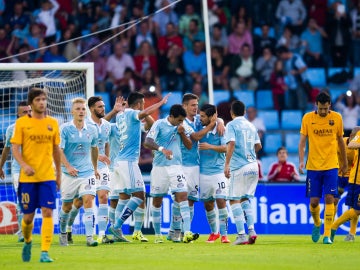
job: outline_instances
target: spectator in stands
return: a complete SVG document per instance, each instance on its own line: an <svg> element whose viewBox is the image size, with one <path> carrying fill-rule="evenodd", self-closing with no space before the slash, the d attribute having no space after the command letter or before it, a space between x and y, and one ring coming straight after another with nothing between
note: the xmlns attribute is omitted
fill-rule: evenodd
<svg viewBox="0 0 360 270"><path fill-rule="evenodd" d="M102 56L100 55L100 51L98 47L91 49L91 51L87 54L83 60L85 62L93 62L94 64L94 72L95 88L95 92L106 92L105 86L106 74L107 76L106 67L106 59Z"/></svg>
<svg viewBox="0 0 360 270"><path fill-rule="evenodd" d="M66 36L69 41L65 44L63 52L63 55L69 62L75 59L79 59L78 58L81 54L81 40L82 39L78 38L81 34L78 32L73 32L69 29L66 29L64 32L64 36Z"/></svg>
<svg viewBox="0 0 360 270"><path fill-rule="evenodd" d="M196 13L194 7L193 3L189 2L186 5L184 14L180 16L179 23L179 33L184 36L186 36L191 33L190 26L192 20L196 20L198 23L198 29L201 30L203 28L201 23L202 21L201 17Z"/></svg>
<svg viewBox="0 0 360 270"><path fill-rule="evenodd" d="M179 48L183 49L183 43L182 38L177 32L177 27L171 22L169 22L166 27L166 35L159 37L158 40L157 47L160 57L167 56L168 51L172 45L176 44Z"/></svg>
<svg viewBox="0 0 360 270"><path fill-rule="evenodd" d="M174 91L184 91L184 83L185 71L184 64L182 56L182 49L176 44L172 44L169 49L166 56L160 58L159 72L161 83L162 89Z"/></svg>
<svg viewBox="0 0 360 270"><path fill-rule="evenodd" d="M30 61L30 56L27 52L29 51L29 46L26 44L21 44L18 48L14 48L14 44L17 43L18 37L17 39L14 35L7 49L7 55L10 56L14 56L10 58L10 62L13 63L29 63ZM26 71L22 70L12 71L12 78L14 81L18 81L25 80L28 78Z"/></svg>
<svg viewBox="0 0 360 270"><path fill-rule="evenodd" d="M210 36L210 43L212 47L218 46L223 48L223 51L224 55L227 55L228 51L228 38L226 34L226 32L222 25L219 23L217 23L213 25L212 29L212 33Z"/></svg>
<svg viewBox="0 0 360 270"><path fill-rule="evenodd" d="M269 182L288 182L299 181L300 177L295 165L291 162L287 161L288 156L287 149L284 147L280 147L277 151L277 155L278 161L270 165L269 172L267 178Z"/></svg>
<svg viewBox="0 0 360 270"><path fill-rule="evenodd" d="M305 7L301 0L281 0L276 10L276 18L278 19L280 27L280 31L278 32L282 33L285 26L291 26L294 32L294 34L300 34L303 28L303 25L306 18L307 14Z"/></svg>
<svg viewBox="0 0 360 270"><path fill-rule="evenodd" d="M295 53L300 53L301 45L301 41L298 35L293 34L293 32L290 26L285 26L284 30L282 34L277 43L277 47L284 46L288 48L291 51Z"/></svg>
<svg viewBox="0 0 360 270"><path fill-rule="evenodd" d="M232 120L231 114L230 113L231 109L231 105L233 101L238 100L233 96L232 91L229 100L227 100L218 104L217 105L217 111L218 117L224 120L224 121L225 126L228 122ZM217 103L215 100L215 104Z"/></svg>
<svg viewBox="0 0 360 270"><path fill-rule="evenodd" d="M270 36L269 37L270 26L267 24L263 24L261 27L261 35L255 35L254 38L254 55L256 59L263 53L263 49L266 47L269 47L274 53L276 45L277 42L275 38Z"/></svg>
<svg viewBox="0 0 360 270"><path fill-rule="evenodd" d="M5 17L4 21L4 25L8 32L12 32L12 33L22 37L24 37L24 36L28 30L29 29L27 29L30 23L30 19L28 15L24 12L24 6L23 2L15 2L14 7L12 12L6 16Z"/></svg>
<svg viewBox="0 0 360 270"><path fill-rule="evenodd" d="M160 36L164 36L166 33L166 27L169 22L171 22L175 25L178 26L179 20L177 14L173 11L172 7L168 7L161 12L156 13L153 18L153 20L155 32L158 37ZM163 8L169 5L169 0L162 0L161 4L161 8Z"/></svg>
<svg viewBox="0 0 360 270"><path fill-rule="evenodd" d="M346 137L350 136L350 134L353 128L358 125L359 118L360 112L360 99L356 92L348 91L347 92L339 96L336 101L334 107L338 112L340 112L343 118L344 132L344 136Z"/></svg>
<svg viewBox="0 0 360 270"><path fill-rule="evenodd" d="M0 28L0 59L5 58L7 55L6 51L11 41L8 37L5 28L1 27ZM0 62L3 62L7 60L4 60Z"/></svg>
<svg viewBox="0 0 360 270"><path fill-rule="evenodd" d="M353 60L356 66L358 66L360 62L360 1L358 1L357 4L354 9L351 10L350 15L352 23L352 50Z"/></svg>
<svg viewBox="0 0 360 270"><path fill-rule="evenodd" d="M289 92L289 98L287 104L289 108L293 109L297 109L306 110L308 97L302 84L307 80L307 75L306 73L307 67L301 56L292 52L285 46L280 46L277 51L280 58L284 63L284 69L286 76L286 81L288 86Z"/></svg>
<svg viewBox="0 0 360 270"><path fill-rule="evenodd" d="M310 18L308 22L308 26L301 36L302 45L305 49L304 55L304 59L307 64L307 66L312 67L324 67L325 65L323 51L323 45L322 40L328 38L327 34L322 27L317 24L315 19Z"/></svg>
<svg viewBox="0 0 360 270"><path fill-rule="evenodd" d="M183 56L183 60L186 73L185 76L186 85L184 86L188 89L191 89L194 82L198 82L201 83L204 89L207 87L207 72L206 55L203 47L203 42L195 40L193 43L193 49L184 52Z"/></svg>
<svg viewBox="0 0 360 270"><path fill-rule="evenodd" d="M201 83L195 82L192 87L192 94L194 94L199 97L198 102L198 107L201 108L201 106L207 103L209 103L208 96L206 92L205 92Z"/></svg>
<svg viewBox="0 0 360 270"><path fill-rule="evenodd" d="M238 22L244 22L247 29L250 31L252 30L252 18L253 17L249 16L249 12L244 5L240 5L236 11L231 17L231 25L232 29L235 29Z"/></svg>
<svg viewBox="0 0 360 270"><path fill-rule="evenodd" d="M315 19L316 23L321 27L325 27L326 22L327 10L328 9L327 4L328 0L305 0L303 1L307 7L308 18L311 19Z"/></svg>
<svg viewBox="0 0 360 270"><path fill-rule="evenodd" d="M59 3L55 0L44 0L41 5L41 7L40 11L37 15L36 20L36 22L42 24L46 26L45 38L45 42L48 44L56 40L56 35L57 29L56 25L55 16L56 13L59 8Z"/></svg>
<svg viewBox="0 0 360 270"><path fill-rule="evenodd" d="M229 48L228 49L229 54L237 55L240 54L242 46L247 43L251 54L253 53L253 42L252 37L250 32L246 27L246 23L242 21L238 21L240 22L237 22L235 27L230 35L228 39Z"/></svg>
<svg viewBox="0 0 360 270"><path fill-rule="evenodd" d="M25 36L23 41L24 43L29 45L31 51L32 50L38 49L40 44L43 40L45 32L45 28L41 27L42 26L36 23L34 23L30 25L30 29L29 33ZM38 57L38 53L35 52L31 54L31 58L33 61Z"/></svg>
<svg viewBox="0 0 360 270"><path fill-rule="evenodd" d="M136 35L133 36L132 44L134 45L135 49L139 48L144 41L150 42L149 43L150 45L154 47L156 46L156 37L150 30L150 25L149 27L150 21L148 20L144 20L140 23L140 27L139 30Z"/></svg>
<svg viewBox="0 0 360 270"><path fill-rule="evenodd" d="M117 42L114 46L114 52L107 60L106 68L107 72L107 79L108 79L106 87L107 92L111 93L113 88L117 88L116 87L124 76L124 72L127 67L132 68L130 69L135 70L135 67L133 59L130 55L123 52L123 45L121 42Z"/></svg>
<svg viewBox="0 0 360 270"><path fill-rule="evenodd" d="M327 32L329 39L331 54L332 66L337 67L344 67L348 64L351 40L351 31L350 33L351 25L351 20L347 14L344 5L337 3L334 5L333 15L327 17Z"/></svg>
<svg viewBox="0 0 360 270"><path fill-rule="evenodd" d="M145 40L140 44L134 55L134 58L135 70L138 76L142 76L147 69L150 68L157 74L158 70L158 64L155 50L153 46L151 45L149 41Z"/></svg>
<svg viewBox="0 0 360 270"><path fill-rule="evenodd" d="M264 122L262 118L258 117L257 113L257 109L253 106L248 106L246 112L246 118L256 127L261 143L263 147L257 154L257 157L260 158L265 154L263 150L264 148L264 135L266 131L266 128Z"/></svg>
<svg viewBox="0 0 360 270"><path fill-rule="evenodd" d="M136 91L140 86L137 82L136 78L135 73L130 67L126 67L124 73L123 77L119 82L119 87L122 87L123 90L127 90L124 92L129 92L127 93L128 95L131 91L132 92Z"/></svg>
<svg viewBox="0 0 360 270"><path fill-rule="evenodd" d="M276 58L273 54L271 48L267 46L263 48L263 52L261 56L256 60L255 69L257 73L257 77L259 84L259 89L269 89L271 88L270 79L272 73L274 69L275 61L276 63Z"/></svg>
<svg viewBox="0 0 360 270"><path fill-rule="evenodd" d="M286 105L285 98L285 94L288 89L288 87L285 81L285 75L283 65L283 63L281 59L279 59L275 62L273 71L271 75L270 81L271 87L274 106L275 109L279 112L279 116L281 115L281 111L285 109Z"/></svg>
<svg viewBox="0 0 360 270"><path fill-rule="evenodd" d="M150 67L144 71L144 72L141 78L141 86L151 92L155 92L159 94L161 97L161 86L159 77L156 74L154 70Z"/></svg>
<svg viewBox="0 0 360 270"><path fill-rule="evenodd" d="M229 90L229 83L228 85L230 67L228 59L225 55L224 57L223 49L222 47L214 46L211 49L211 61L213 77L213 88L216 89L222 89Z"/></svg>
<svg viewBox="0 0 360 270"><path fill-rule="evenodd" d="M183 42L185 50L191 50L193 46L193 42L196 40L198 41L205 42L205 37L204 33L199 27L199 21L196 19L191 19L189 25L189 29L183 38Z"/></svg>
<svg viewBox="0 0 360 270"><path fill-rule="evenodd" d="M59 48L56 42L54 41L47 45L51 47L47 48L42 58L43 62L50 63L58 63L62 62L64 63L69 61L60 53Z"/></svg>
<svg viewBox="0 0 360 270"><path fill-rule="evenodd" d="M245 89L256 90L258 85L258 83L255 77L255 65L253 57L252 58L251 53L250 44L245 43L242 46L240 55L235 55L231 57L230 64L230 77L231 75L230 84L230 88L233 90Z"/></svg>

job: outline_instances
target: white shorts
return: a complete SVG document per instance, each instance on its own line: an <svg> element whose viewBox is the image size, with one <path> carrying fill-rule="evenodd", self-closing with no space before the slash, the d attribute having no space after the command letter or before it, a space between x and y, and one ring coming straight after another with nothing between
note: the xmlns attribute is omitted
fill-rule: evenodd
<svg viewBox="0 0 360 270"><path fill-rule="evenodd" d="M98 171L100 175L100 179L96 179L96 189L97 191L104 190L110 191L110 180L111 182L110 176L109 169L107 166L99 170Z"/></svg>
<svg viewBox="0 0 360 270"><path fill-rule="evenodd" d="M19 183L19 179L20 173L16 173L12 174L12 179L15 192L17 194Z"/></svg>
<svg viewBox="0 0 360 270"><path fill-rule="evenodd" d="M114 171L110 171L109 176L110 174L110 187L109 198L110 200L119 199L119 193L115 191L120 189L119 188L116 184L118 181L114 181L114 176L115 178L114 173L115 175Z"/></svg>
<svg viewBox="0 0 360 270"><path fill-rule="evenodd" d="M187 192L187 182L184 174L181 165L173 165L169 166L159 167L153 166L151 173L150 196L155 197L163 197L167 195L170 189L171 193L183 192Z"/></svg>
<svg viewBox="0 0 360 270"><path fill-rule="evenodd" d="M74 198L79 197L81 197L85 195L90 195L95 196L96 194L96 184L95 175L92 175L85 178L78 178L72 177L63 173L62 175L61 188L61 198L63 202L72 202Z"/></svg>
<svg viewBox="0 0 360 270"><path fill-rule="evenodd" d="M227 199L229 186L229 180L225 177L224 173L219 173L221 174L209 175L200 174L200 200L205 201L212 201L216 199Z"/></svg>
<svg viewBox="0 0 360 270"><path fill-rule="evenodd" d="M188 199L195 201L199 201L199 187L200 171L200 167L198 166L193 166L189 167L185 166L182 166L185 177L187 182L188 192Z"/></svg>
<svg viewBox="0 0 360 270"><path fill-rule="evenodd" d="M229 192L229 200L238 200L242 198L251 198L254 196L259 176L258 166L257 162L253 162L246 165L237 170L231 171L230 183Z"/></svg>
<svg viewBox="0 0 360 270"><path fill-rule="evenodd" d="M125 193L129 195L135 192L141 191L145 192L145 186L141 172L137 161L117 161L114 165L114 172L113 176L112 181L115 181L114 185L116 186L115 191L117 194L121 193Z"/></svg>

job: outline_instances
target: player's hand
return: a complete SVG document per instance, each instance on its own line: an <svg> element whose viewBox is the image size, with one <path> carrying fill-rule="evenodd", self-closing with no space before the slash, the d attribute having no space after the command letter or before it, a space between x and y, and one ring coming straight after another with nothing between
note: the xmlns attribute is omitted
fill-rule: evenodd
<svg viewBox="0 0 360 270"><path fill-rule="evenodd" d="M171 95L171 92L169 93L162 98L162 104L166 104L170 95Z"/></svg>
<svg viewBox="0 0 360 270"><path fill-rule="evenodd" d="M26 165L23 166L23 170L26 175L29 176L33 176L35 174L35 170L30 166L26 164Z"/></svg>
<svg viewBox="0 0 360 270"><path fill-rule="evenodd" d="M230 166L229 165L225 165L224 169L224 173L226 178L230 178L231 175L230 170Z"/></svg>
<svg viewBox="0 0 360 270"><path fill-rule="evenodd" d="M220 136L224 136L225 132L225 127L223 119L219 118L217 118L217 120L216 120L218 125L217 126L217 132Z"/></svg>
<svg viewBox="0 0 360 270"><path fill-rule="evenodd" d="M199 143L198 146L199 150L210 150L211 148L211 144L204 142L203 143Z"/></svg>
<svg viewBox="0 0 360 270"><path fill-rule="evenodd" d="M173 158L173 152L171 150L163 149L162 152L166 157L169 161L170 160Z"/></svg>
<svg viewBox="0 0 360 270"><path fill-rule="evenodd" d="M4 172L2 168L0 168L0 178L3 179L5 178L5 176Z"/></svg>
<svg viewBox="0 0 360 270"><path fill-rule="evenodd" d="M348 170L348 165L347 164L343 164L341 168L340 169L343 177L347 172Z"/></svg>
<svg viewBox="0 0 360 270"><path fill-rule="evenodd" d="M100 175L98 171L99 170L95 170L94 172L96 179L100 179Z"/></svg>
<svg viewBox="0 0 360 270"><path fill-rule="evenodd" d="M78 170L75 168L71 166L67 166L69 167L66 167L67 171L69 174L70 175L74 177L77 177L78 175Z"/></svg>
<svg viewBox="0 0 360 270"><path fill-rule="evenodd" d="M122 112L124 111L126 106L126 102L124 98L121 96L120 96L116 98L115 103L113 109L114 111L118 112Z"/></svg>
<svg viewBox="0 0 360 270"><path fill-rule="evenodd" d="M185 129L183 125L179 125L177 128L178 135L179 134L181 134L185 132Z"/></svg>
<svg viewBox="0 0 360 270"><path fill-rule="evenodd" d="M56 177L56 182L57 190L59 191L61 187L61 173L58 174L57 172Z"/></svg>
<svg viewBox="0 0 360 270"><path fill-rule="evenodd" d="M98 160L108 165L110 165L111 161L110 161L109 157L108 157L105 155L99 155L98 158Z"/></svg>
<svg viewBox="0 0 360 270"><path fill-rule="evenodd" d="M304 174L304 169L305 165L304 167L304 162L300 162L299 165L299 172L300 174Z"/></svg>

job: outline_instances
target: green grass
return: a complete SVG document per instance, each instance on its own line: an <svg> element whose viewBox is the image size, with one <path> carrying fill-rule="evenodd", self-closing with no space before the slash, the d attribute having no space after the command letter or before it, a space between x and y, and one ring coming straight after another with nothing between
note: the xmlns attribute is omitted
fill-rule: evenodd
<svg viewBox="0 0 360 270"><path fill-rule="evenodd" d="M352 243L344 242L342 235L337 236L333 245L323 245L320 238L319 243L312 243L310 236L284 235L260 235L255 245L236 246L229 244L222 244L218 242L212 244L204 243L208 236L202 235L195 243L189 244L166 242L162 244L153 244L154 236L149 236L150 243L133 242L129 243L118 243L90 248L85 246L85 236L74 235L74 245L66 247L60 247L58 243L58 235L54 236L53 244L50 251L50 256L56 261L49 264L39 263L40 251L40 237L36 234L33 239L32 260L28 263L23 263L20 256L23 243L16 243L16 236L11 236L0 235L0 269L60 269L64 270L123 269L148 269L164 270L181 269L218 269L222 270L243 269L278 269L317 269L356 269L360 262L359 250L360 246L360 239ZM229 239L234 240L235 236L230 234Z"/></svg>

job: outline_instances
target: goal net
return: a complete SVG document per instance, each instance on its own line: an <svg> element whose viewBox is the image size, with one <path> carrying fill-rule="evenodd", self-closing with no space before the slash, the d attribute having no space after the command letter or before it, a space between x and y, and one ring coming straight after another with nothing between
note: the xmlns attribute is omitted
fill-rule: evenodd
<svg viewBox="0 0 360 270"><path fill-rule="evenodd" d="M79 97L87 98L94 95L94 67L93 63L31 63L27 64L19 63L7 63L0 65L0 148L2 153L4 146L6 131L7 127L15 122L17 117L17 108L20 101L27 101L28 90L34 87L46 88L48 96L47 106L48 110L48 114L58 119L59 125L71 119L71 115L70 111L72 98ZM16 197L12 182L11 173L11 164L12 156L9 155L3 167L5 175L5 179L0 181L0 234L13 234L19 230L16 213ZM41 214L39 210L35 217L35 222L34 233L40 233L41 218ZM55 229L57 231L57 218L58 211L54 211ZM81 232L82 228L73 226ZM57 207L59 210L59 200L57 200ZM75 223L81 224L77 220Z"/></svg>

